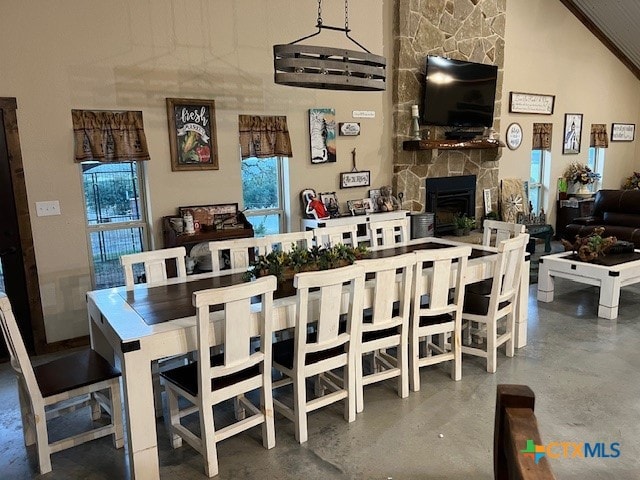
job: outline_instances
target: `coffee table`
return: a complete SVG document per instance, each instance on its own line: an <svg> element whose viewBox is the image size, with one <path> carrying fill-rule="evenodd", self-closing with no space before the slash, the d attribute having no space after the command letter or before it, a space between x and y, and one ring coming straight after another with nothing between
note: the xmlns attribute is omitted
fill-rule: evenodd
<svg viewBox="0 0 640 480"><path fill-rule="evenodd" d="M541 302L552 302L554 297L554 277L565 278L580 283L597 286L600 288L598 316L607 319L615 319L618 315L620 288L640 282L640 250L636 250L632 253L620 254L610 254L604 257L597 263L589 263L580 261L574 253L568 252L544 256L540 260L539 266L537 300Z"/></svg>

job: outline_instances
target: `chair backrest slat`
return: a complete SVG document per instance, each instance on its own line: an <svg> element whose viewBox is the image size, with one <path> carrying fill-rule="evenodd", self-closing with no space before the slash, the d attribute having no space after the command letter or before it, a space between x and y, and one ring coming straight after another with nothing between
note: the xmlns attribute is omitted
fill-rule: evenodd
<svg viewBox="0 0 640 480"><path fill-rule="evenodd" d="M468 258L471 253L471 246L461 246L457 247L416 251L416 267L414 285L414 306L420 307L420 315L437 315L459 311L462 307L465 277ZM428 307L421 303L422 296L428 296ZM430 263L431 268L424 268L425 262ZM450 294L453 288L453 298Z"/></svg>
<svg viewBox="0 0 640 480"><path fill-rule="evenodd" d="M373 221L369 223L369 232L370 242L372 247L385 246L391 246L401 244L407 242L409 238L409 222L408 217L403 217L405 218L380 221L376 222Z"/></svg>
<svg viewBox="0 0 640 480"><path fill-rule="evenodd" d="M125 276L125 284L127 288L133 288L135 281L133 273L133 266L140 263L144 264L146 283L149 284L163 281L167 279L167 275L166 264L167 260L175 260L178 277L187 277L185 256L187 255L185 247L175 247L166 249L154 250L124 255L120 256L120 262L124 270Z"/></svg>
<svg viewBox="0 0 640 480"><path fill-rule="evenodd" d="M277 250L283 252L289 252L292 250L292 246L295 245L302 249L306 250L312 247L313 239L313 230L309 230L305 231L270 235L264 237L267 243L267 251Z"/></svg>
<svg viewBox="0 0 640 480"><path fill-rule="evenodd" d="M224 265L222 257L224 251L229 251L230 269L244 268L248 267L251 259L251 251L255 255L267 254L267 245L266 237L253 237L247 238L217 241L209 242L209 249L211 253L212 267L212 271L216 272L221 270Z"/></svg>
<svg viewBox="0 0 640 480"><path fill-rule="evenodd" d="M331 348L348 342L352 335L356 335L362 313L364 286L364 269L360 266L353 265L324 271L299 273L294 278L294 285L297 289L297 302L295 334L296 338L294 353L295 361L301 368L304 364L306 353ZM317 322L317 337L315 342L307 343L307 324L311 321ZM341 334L339 328L341 317L346 309L346 314L342 317L346 322L346 332ZM319 294L314 292L310 295L310 290L320 288Z"/></svg>
<svg viewBox="0 0 640 480"><path fill-rule="evenodd" d="M517 236L525 232L525 225L521 224L505 222L494 220L485 220L483 223L483 239L482 244L486 246L497 246L503 241ZM494 234L496 239L492 242Z"/></svg>
<svg viewBox="0 0 640 480"><path fill-rule="evenodd" d="M36 380L32 365L8 298L6 294L0 292L0 321L2 332L6 345L11 357L11 363L12 367L18 376L22 378L33 403L43 403L41 392Z"/></svg>
<svg viewBox="0 0 640 480"><path fill-rule="evenodd" d="M198 352L200 381L202 385L210 385L212 377L224 376L244 369L256 364L264 358L266 352L271 350L272 314L273 294L278 283L275 276L266 276L255 281L233 286L193 292L193 304L197 311ZM223 317L224 339L224 364L209 369L210 346L221 343L219 338L215 338L211 331L210 306L224 305ZM252 354L251 347L252 331L251 326L252 306L251 301L252 297L259 297L262 305L259 321L262 331L259 351ZM210 389L203 389L205 395L211 395Z"/></svg>
<svg viewBox="0 0 640 480"><path fill-rule="evenodd" d="M513 301L517 295L521 279L525 248L529 239L529 234L522 234L517 237L507 240L502 241L498 246L498 256L493 277L493 281L489 311L497 310L500 303L506 301Z"/></svg>
<svg viewBox="0 0 640 480"><path fill-rule="evenodd" d="M321 227L313 230L316 245L321 247L334 246L338 244L350 245L355 247L358 245L357 236L357 224L350 224L348 225L341 225Z"/></svg>

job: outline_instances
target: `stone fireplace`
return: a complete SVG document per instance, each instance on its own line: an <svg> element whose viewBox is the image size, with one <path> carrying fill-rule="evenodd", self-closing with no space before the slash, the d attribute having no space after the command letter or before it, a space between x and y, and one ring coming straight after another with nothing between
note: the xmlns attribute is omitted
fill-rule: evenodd
<svg viewBox="0 0 640 480"><path fill-rule="evenodd" d="M431 178L476 175L474 216L479 220L483 214L483 189L490 189L494 202L493 209L497 210L495 203L498 197L498 161L500 157L500 149L472 149L404 151L403 141L408 140L411 124L411 106L417 104L422 111L422 100L426 55L437 55L474 62L498 65L498 80L493 128L500 133L500 118L502 91L504 55L504 40L506 0L395 0L394 45L394 85L393 98L394 140L394 162L393 183L394 191L403 193L403 208L418 212L430 211L426 189L426 180ZM421 126L422 139L444 139L444 128Z"/></svg>
<svg viewBox="0 0 640 480"><path fill-rule="evenodd" d="M455 229L454 216L458 214L475 217L475 209L476 185L477 180L475 175L466 175L464 176L427 178L425 183L426 199L426 210L435 213L435 235L441 235L450 233Z"/></svg>

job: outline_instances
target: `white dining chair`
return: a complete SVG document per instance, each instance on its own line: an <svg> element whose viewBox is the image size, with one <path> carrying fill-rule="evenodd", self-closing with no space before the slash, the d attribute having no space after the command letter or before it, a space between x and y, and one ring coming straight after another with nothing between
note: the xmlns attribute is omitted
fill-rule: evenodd
<svg viewBox="0 0 640 480"><path fill-rule="evenodd" d="M133 254L121 255L120 261L125 273L125 286L129 290L135 287L134 269L136 265L142 264L145 274L143 283L150 287L167 279L167 262L173 260L176 266L178 279L187 277L186 262L186 248L181 246L172 248L140 252ZM159 372L174 365L189 362L189 358L186 354L153 361L151 365L156 417L163 417L162 386Z"/></svg>
<svg viewBox="0 0 640 480"><path fill-rule="evenodd" d="M349 245L354 247L358 247L357 224L351 224L349 225L339 225L322 227L316 228L313 230L316 246L323 247L331 247L340 244Z"/></svg>
<svg viewBox="0 0 640 480"><path fill-rule="evenodd" d="M252 237L250 238L244 238L209 242L209 249L211 253L212 272L218 272L225 268L235 269L248 267L252 259L256 256L268 253L268 244L265 237ZM228 251L228 258L226 256Z"/></svg>
<svg viewBox="0 0 640 480"><path fill-rule="evenodd" d="M464 293L464 284L468 258L471 253L471 246L455 247L424 250L415 252L415 268L412 305L413 311L410 323L409 356L411 374L410 378L411 390L420 391L420 368L451 360L451 377L457 381L461 379L462 373L461 328Z"/></svg>
<svg viewBox="0 0 640 480"><path fill-rule="evenodd" d="M198 362L163 372L162 375L166 382L170 415L170 433L173 448L181 447L183 439L204 457L206 475L212 477L218 474L217 443L257 425L262 425L262 441L265 448L269 449L275 446L275 434L271 377L272 345L271 341L273 293L277 284L275 276L267 276L245 284L200 291L193 294L193 304L196 308ZM252 414L223 428L216 428L214 421L215 406L229 399L237 400L244 410ZM218 337L212 333L213 325L210 319L211 306L223 306L222 332L224 353L210 357L211 339ZM251 312L254 297L259 298L262 307L258 324L261 328L259 349L254 352ZM199 415L199 433L182 424L180 420L196 411ZM245 394L259 389L259 405L255 405ZM179 399L187 400L185 406Z"/></svg>
<svg viewBox="0 0 640 480"><path fill-rule="evenodd" d="M344 417L349 423L356 419L356 359L359 354L355 342L361 320L364 290L364 269L360 266L352 265L330 270L299 273L294 278L294 284L297 289L297 296L294 338L275 343L273 347L273 368L282 374L283 378L274 382L274 390L293 383L293 405L286 405L282 399L274 398L274 408L295 424L295 439L300 443L306 442L308 437L307 418L308 413L332 403L344 400ZM306 379L315 376L322 386L320 390L322 395L312 399L307 399ZM342 385L337 385L324 373L343 368ZM308 323L315 323L315 331L308 333ZM346 306L346 316L341 314L342 306Z"/></svg>
<svg viewBox="0 0 640 480"><path fill-rule="evenodd" d="M271 251L291 252L293 246L306 250L307 250L313 246L313 241L314 235L312 230L305 230L307 231L284 233L269 235L264 237L267 244L267 253Z"/></svg>
<svg viewBox="0 0 640 480"><path fill-rule="evenodd" d="M413 253L377 259L368 259L354 262L364 268L368 284L372 283L372 289L367 289L366 295L372 298L372 308L365 310L361 320L361 333L358 337L357 349L359 353L356 359L356 380L357 400L356 409L359 414L364 408L364 386L397 377L398 378L397 393L402 398L407 397L409 392L408 332L410 312L411 290L414 266L416 259ZM372 357L372 369L365 374L363 363L367 356Z"/></svg>
<svg viewBox="0 0 640 480"><path fill-rule="evenodd" d="M405 243L409 240L409 217L405 217L400 219L396 219L379 221L372 221L368 223L370 242L372 248L384 246L389 247Z"/></svg>
<svg viewBox="0 0 640 480"><path fill-rule="evenodd" d="M486 358L486 368L488 373L495 373L497 365L497 350L501 345L506 344L506 355L511 358L514 353L515 306L522 276L522 270L524 263L524 252L529 238L529 234L522 234L514 238L500 242L494 268L494 272L489 295L474 292L471 288L466 290L462 315L465 330L472 328L472 323L478 323L486 333L486 345L473 343L473 335L466 335L462 350L465 353ZM504 326L499 326L499 321L505 319Z"/></svg>
<svg viewBox="0 0 640 480"><path fill-rule="evenodd" d="M174 261L176 266L177 273L177 277L187 277L186 264L186 248L181 246L172 248L146 251L132 254L128 254L120 256L120 262L124 270L125 282L126 289L132 289L136 282L134 275L134 265L142 264L145 272L144 283L156 283L167 279L167 261Z"/></svg>
<svg viewBox="0 0 640 480"><path fill-rule="evenodd" d="M44 475L52 470L51 454L112 434L114 446L119 449L123 446L124 440L120 391L120 372L93 350L88 348L33 366L29 358L8 298L5 294L0 292L0 325L10 358L10 362L18 381L18 389L25 446L36 444L40 474ZM102 409L109 415L110 420L108 424L101 422L94 424L88 430L53 441L49 441L48 421L75 411L86 406L90 406L92 421L100 420Z"/></svg>

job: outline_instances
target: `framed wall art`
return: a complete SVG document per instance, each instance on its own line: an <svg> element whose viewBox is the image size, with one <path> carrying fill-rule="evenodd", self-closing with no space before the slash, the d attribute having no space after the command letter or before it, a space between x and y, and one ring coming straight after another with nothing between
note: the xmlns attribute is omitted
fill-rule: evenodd
<svg viewBox="0 0 640 480"><path fill-rule="evenodd" d="M217 148L214 100L183 99L173 98L166 98L169 133L171 164L172 171L219 170Z"/></svg>
<svg viewBox="0 0 640 480"><path fill-rule="evenodd" d="M536 94L530 93L514 92L510 92L509 105L509 112L514 113L522 113L537 114L552 115L554 110L555 95Z"/></svg>
<svg viewBox="0 0 640 480"><path fill-rule="evenodd" d="M344 172L340 174L340 188L350 188L366 186L370 186L370 171L358 171L354 172Z"/></svg>
<svg viewBox="0 0 640 480"><path fill-rule="evenodd" d="M635 135L635 124L621 123L612 123L611 134L611 141L625 141L629 142L634 141Z"/></svg>
<svg viewBox="0 0 640 480"><path fill-rule="evenodd" d="M339 123L339 136L356 136L360 134L360 123L356 122L345 122L343 123Z"/></svg>
<svg viewBox="0 0 640 480"><path fill-rule="evenodd" d="M520 147L523 137L523 133L522 128L519 124L514 122L509 125L507 129L506 136L506 143L507 147L511 150L515 150Z"/></svg>
<svg viewBox="0 0 640 480"><path fill-rule="evenodd" d="M583 115L574 113L567 113L565 116L564 128L563 147L563 154L576 154L580 153L582 123Z"/></svg>
<svg viewBox="0 0 640 480"><path fill-rule="evenodd" d="M381 195L380 189L370 189L369 192L369 198L371 199L372 207L372 211L375 212L379 211L378 200L378 199Z"/></svg>
<svg viewBox="0 0 640 480"><path fill-rule="evenodd" d="M314 164L336 162L336 132L335 109L329 108L309 109L310 146L311 148L311 162Z"/></svg>

